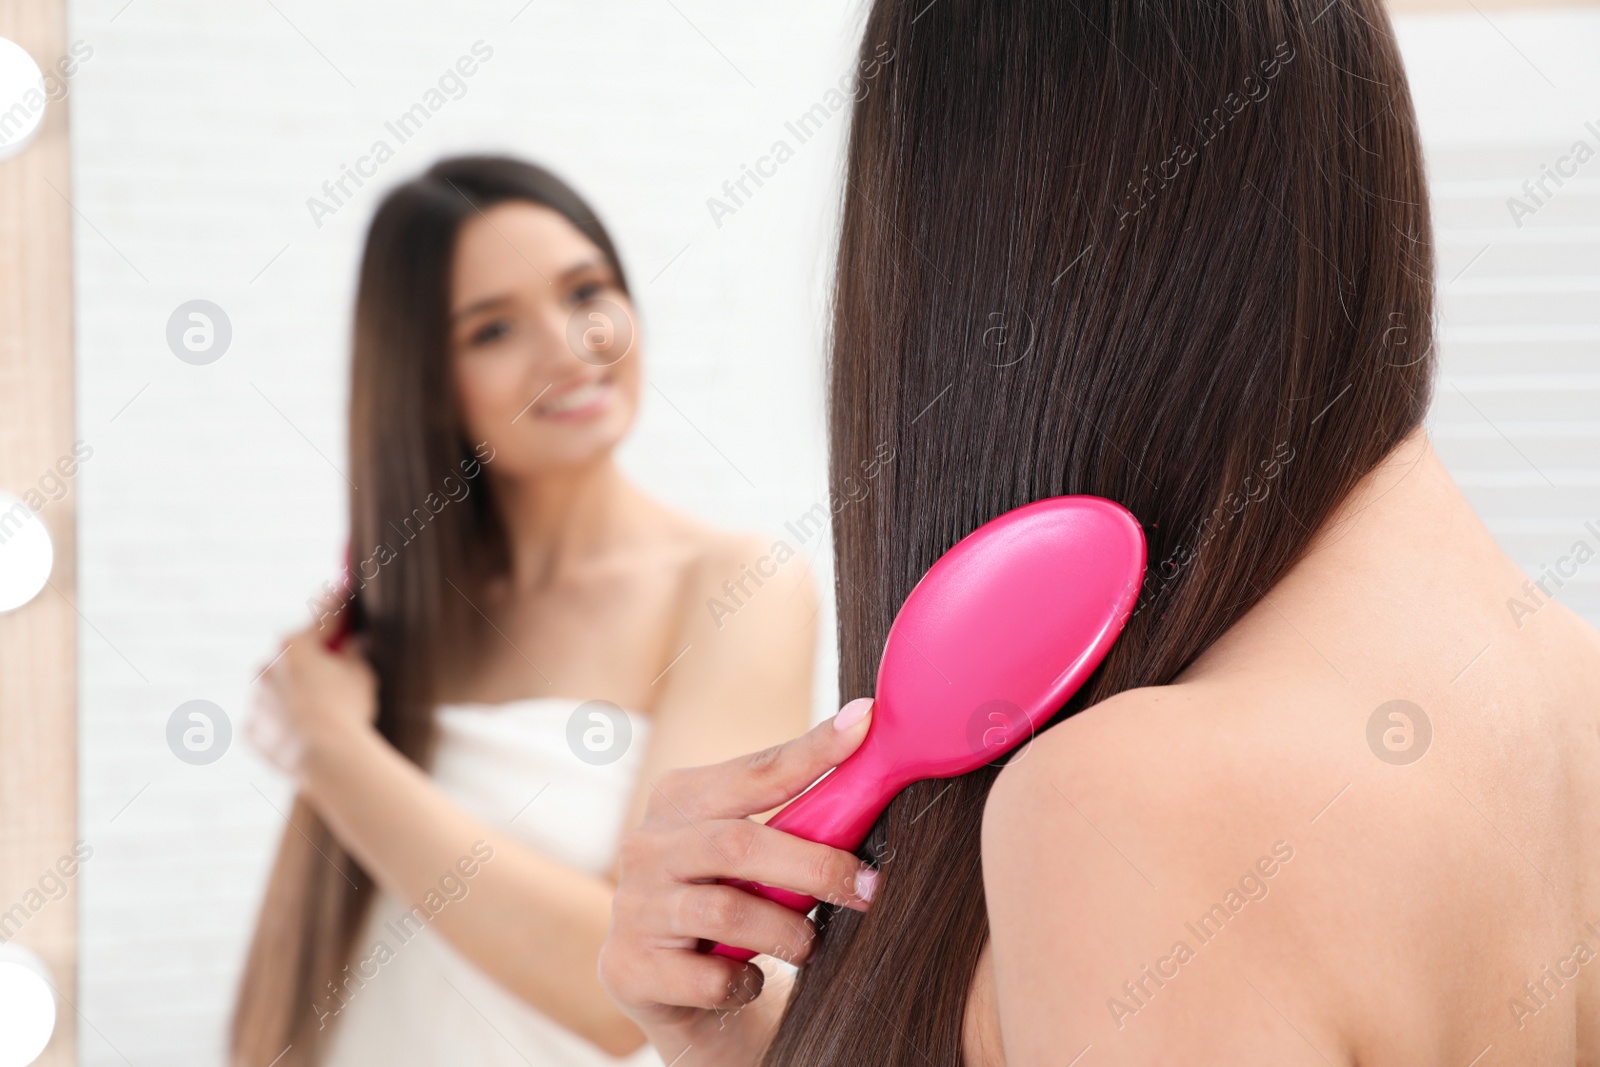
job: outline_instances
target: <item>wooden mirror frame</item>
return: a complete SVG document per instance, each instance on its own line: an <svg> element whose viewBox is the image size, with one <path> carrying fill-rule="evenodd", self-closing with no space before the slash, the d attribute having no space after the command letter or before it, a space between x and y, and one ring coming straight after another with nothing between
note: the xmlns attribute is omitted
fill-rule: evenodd
<svg viewBox="0 0 1600 1067"><path fill-rule="evenodd" d="M21 497L72 451L75 427L71 180L68 109L53 100L35 140L18 155L0 162L0 453L0 488ZM54 568L48 585L28 604L0 616L0 913L13 908L71 850L78 835L77 715L76 496L71 492L38 511L54 543ZM77 878L71 878L65 895L32 913L11 940L36 952L48 964L58 991L57 1023L53 1039L37 1063L43 1067L68 1067L77 1061ZM25 48L44 71L68 52L66 0L10 0L0 6L0 34Z"/></svg>

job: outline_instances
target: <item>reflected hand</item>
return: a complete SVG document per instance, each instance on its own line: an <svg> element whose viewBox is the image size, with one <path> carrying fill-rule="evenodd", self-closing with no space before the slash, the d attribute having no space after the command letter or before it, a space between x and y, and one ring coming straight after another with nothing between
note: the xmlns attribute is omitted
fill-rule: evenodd
<svg viewBox="0 0 1600 1067"><path fill-rule="evenodd" d="M359 638L348 640L337 653L328 649L319 630L310 627L283 640L277 657L267 666L256 683L245 733L256 749L279 769L298 779L308 750L370 728L377 714L377 676L362 654L363 643Z"/></svg>

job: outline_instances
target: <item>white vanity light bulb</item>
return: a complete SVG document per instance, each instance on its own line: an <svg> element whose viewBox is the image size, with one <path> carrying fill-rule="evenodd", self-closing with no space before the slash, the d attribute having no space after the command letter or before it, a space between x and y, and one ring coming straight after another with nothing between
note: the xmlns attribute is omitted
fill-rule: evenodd
<svg viewBox="0 0 1600 1067"><path fill-rule="evenodd" d="M56 1003L47 965L36 954L20 945L0 944L0 1067L26 1067L34 1062L49 1044L56 1022Z"/></svg>
<svg viewBox="0 0 1600 1067"><path fill-rule="evenodd" d="M26 50L9 39L0 38L0 115L5 117L0 124L0 161L20 153L36 135L43 122L47 108L48 96L41 70Z"/></svg>
<svg viewBox="0 0 1600 1067"><path fill-rule="evenodd" d="M53 547L47 527L24 501L9 493L0 490L0 612L10 611L29 602L42 590L49 578L53 565Z"/></svg>

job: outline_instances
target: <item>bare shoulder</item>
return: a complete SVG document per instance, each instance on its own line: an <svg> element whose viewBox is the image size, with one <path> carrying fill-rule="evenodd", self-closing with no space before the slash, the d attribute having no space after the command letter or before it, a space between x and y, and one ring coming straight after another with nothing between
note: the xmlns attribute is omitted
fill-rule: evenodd
<svg viewBox="0 0 1600 1067"><path fill-rule="evenodd" d="M692 551L683 559L677 608L679 614L662 706L670 714L681 714L685 703L695 706L690 718L706 715L717 705L747 708L754 703L783 709L777 734L746 738L761 747L802 730L809 718L816 651L818 600L807 560L784 543L759 534L702 527L695 535Z"/></svg>
<svg viewBox="0 0 1600 1067"><path fill-rule="evenodd" d="M798 627L813 626L818 604L813 580L805 556L783 539L764 534L714 525L644 496L651 550L645 565L674 574L679 592L679 633L686 641L732 632L733 640L718 643L728 646L774 634L792 634Z"/></svg>
<svg viewBox="0 0 1600 1067"><path fill-rule="evenodd" d="M800 627L814 626L818 603L815 585L806 557L783 540L751 532L706 529L684 571L686 621L689 630L704 635L716 634L730 636L731 643L788 638Z"/></svg>
<svg viewBox="0 0 1600 1067"><path fill-rule="evenodd" d="M1262 689L1176 685L1125 691L1044 732L999 775L984 812L982 850L999 1016L1008 1063L1044 1062L1053 1049L1069 1060L1090 1044L1100 1050L1098 1062L1259 1062L1302 1056L1308 1038L1336 1064L1340 1042L1336 1002L1319 1001L1329 987L1311 962L1285 968L1283 945L1301 942L1309 898L1318 893L1302 855L1307 820L1339 790L1347 748L1306 743L1306 732L1285 726L1304 710L1279 704Z"/></svg>
<svg viewBox="0 0 1600 1067"><path fill-rule="evenodd" d="M1003 770L991 794L986 829L993 829L997 848L1008 839L1003 830L1014 822L1024 831L1038 828L1031 821L1050 817L1039 810L1038 801L1051 794L1071 812L1083 804L1104 808L1125 818L1181 815L1181 838L1192 841L1227 830L1244 830L1267 807L1320 796L1319 773L1334 782L1352 751L1349 746L1309 745L1311 735L1328 729L1329 718L1319 715L1316 695L1299 697L1248 682L1230 686L1190 684L1141 688L1119 693L1042 733ZM1173 830L1171 818L1149 824L1152 834Z"/></svg>

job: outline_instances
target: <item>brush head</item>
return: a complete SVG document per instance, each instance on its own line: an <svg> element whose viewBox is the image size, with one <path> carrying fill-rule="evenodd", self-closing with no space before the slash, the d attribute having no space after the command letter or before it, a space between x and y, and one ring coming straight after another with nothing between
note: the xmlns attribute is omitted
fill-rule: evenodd
<svg viewBox="0 0 1600 1067"><path fill-rule="evenodd" d="M1147 549L1140 524L1126 509L1104 498L1080 495L1045 499L1005 513L972 532L941 557L911 591L892 624L879 667L871 727L860 747L834 770L776 814L767 825L847 852L857 849L891 799L913 781L962 775L992 762L1028 738L1066 703L1104 658L1132 612L1144 575ZM734 879L729 883L802 913L816 900L789 890ZM711 952L746 961L752 950L719 944Z"/></svg>
<svg viewBox="0 0 1600 1067"><path fill-rule="evenodd" d="M978 528L942 556L912 589L892 625L879 666L871 733L852 759L875 765L895 791L921 778L956 776L992 762L1041 727L1072 695L1102 661L1131 613L1145 572L1146 548L1141 526L1127 510L1107 499L1078 495L1041 500L1006 513Z"/></svg>

